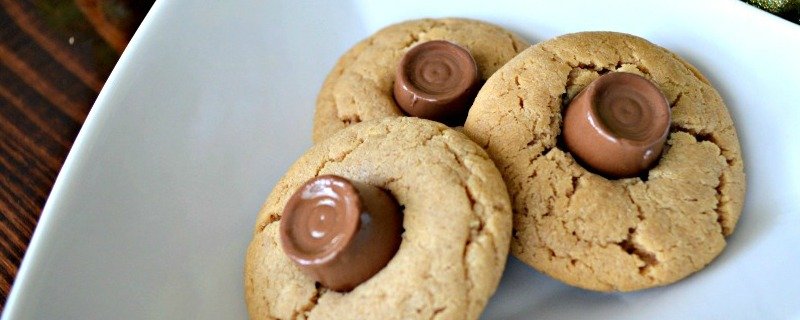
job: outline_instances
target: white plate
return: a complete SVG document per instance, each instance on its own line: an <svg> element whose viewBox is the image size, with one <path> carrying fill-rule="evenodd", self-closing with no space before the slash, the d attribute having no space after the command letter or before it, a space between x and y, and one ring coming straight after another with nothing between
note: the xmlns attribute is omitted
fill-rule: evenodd
<svg viewBox="0 0 800 320"><path fill-rule="evenodd" d="M148 15L104 87L55 184L3 315L3 319L111 319L134 318L187 319L237 319L246 317L242 285L243 257L257 210L285 169L310 146L311 117L318 88L338 57L357 41L392 22L419 17L463 16L487 20L512 29L534 42L564 33L585 30L614 30L641 35L681 55L701 69L721 92L735 120L744 150L748 187L744 213L726 251L706 269L674 285L635 293L594 293L565 286L510 259L502 285L484 313L485 318L618 318L678 319L691 318L800 318L800 168L800 129L800 28L736 1L657 1L643 5L614 1L597 4L566 0L533 3L496 0L428 4L423 0L378 3L371 1L304 3L295 2L159 0Z"/></svg>

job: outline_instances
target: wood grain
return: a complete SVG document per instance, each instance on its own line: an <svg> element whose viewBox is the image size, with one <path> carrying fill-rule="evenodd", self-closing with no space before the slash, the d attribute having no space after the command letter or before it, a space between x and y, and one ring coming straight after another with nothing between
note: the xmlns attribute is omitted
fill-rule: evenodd
<svg viewBox="0 0 800 320"><path fill-rule="evenodd" d="M138 25L153 1L56 1L28 1L0 0L0 101L0 313L2 311L43 206L75 137L110 71ZM107 12L103 8L114 9Z"/></svg>

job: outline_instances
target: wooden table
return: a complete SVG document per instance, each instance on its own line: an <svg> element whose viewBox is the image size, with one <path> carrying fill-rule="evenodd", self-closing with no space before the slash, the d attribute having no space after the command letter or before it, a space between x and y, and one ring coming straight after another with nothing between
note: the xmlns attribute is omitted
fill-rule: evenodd
<svg viewBox="0 0 800 320"><path fill-rule="evenodd" d="M86 0L66 1L62 0L36 1L0 0L0 101L0 308L1 312L43 206L66 156L86 116L116 61L153 1Z"/></svg>

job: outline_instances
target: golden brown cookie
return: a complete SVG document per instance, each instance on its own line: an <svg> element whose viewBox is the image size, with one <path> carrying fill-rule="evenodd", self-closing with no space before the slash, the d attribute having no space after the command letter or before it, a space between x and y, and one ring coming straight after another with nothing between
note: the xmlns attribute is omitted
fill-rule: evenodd
<svg viewBox="0 0 800 320"><path fill-rule="evenodd" d="M409 49L417 44L433 40L446 40L464 47L469 50L476 62L481 79L485 80L514 56L529 46L527 42L516 35L497 26L476 20L450 18L452 19L432 19L412 20L389 26L358 43L341 57L326 79L318 96L312 137L315 142L319 142L335 132L352 124L378 118L403 115L393 97L393 86L397 65L403 56Z"/></svg>
<svg viewBox="0 0 800 320"><path fill-rule="evenodd" d="M511 210L507 192L500 174L484 150L460 133L436 122L406 117L396 117L361 123L340 131L332 137L314 146L293 165L272 191L259 213L245 263L245 294L250 316L256 319L272 318L291 319L301 318L332 319L354 318L369 319L477 319L497 286L505 265L511 234ZM278 233L282 211L288 199L299 186L309 179L324 174L334 174L388 190L404 208L402 243L396 254L384 269L346 294L328 290L304 275L282 251Z"/></svg>
<svg viewBox="0 0 800 320"><path fill-rule="evenodd" d="M502 173L511 196L514 212L514 229L511 251L518 258L537 269L568 284L598 291L628 291L669 284L703 268L723 250L727 236L733 232L742 208L745 180L739 142L730 116L719 94L699 71L672 53L641 38L625 34L606 32L586 32L561 36L531 47L512 60L490 78L479 93L469 114L463 131L486 149ZM666 148L658 164L640 177L624 179L608 179L582 167L559 141L562 128L562 111L572 98L599 75L610 72L629 72L644 76L658 86L670 104L672 120Z"/></svg>

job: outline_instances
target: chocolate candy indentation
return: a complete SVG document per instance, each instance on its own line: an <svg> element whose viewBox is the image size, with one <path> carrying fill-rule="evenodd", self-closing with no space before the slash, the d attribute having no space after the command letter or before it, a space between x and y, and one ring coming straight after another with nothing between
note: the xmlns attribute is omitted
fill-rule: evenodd
<svg viewBox="0 0 800 320"><path fill-rule="evenodd" d="M573 99L567 109L564 119L564 141L572 154L595 171L613 178L633 177L650 168L660 156L669 131L671 119L669 104L661 91L647 79L632 73L615 72L604 75L595 80Z"/></svg>
<svg viewBox="0 0 800 320"><path fill-rule="evenodd" d="M295 192L286 204L281 220L280 231L281 243L284 251L295 264L305 273L328 288L339 291L347 291L370 278L384 267L393 256L399 247L402 221L398 204L390 194L378 188L333 175L323 175L308 181Z"/></svg>
<svg viewBox="0 0 800 320"><path fill-rule="evenodd" d="M479 80L477 65L469 52L462 47L447 41L436 40L423 43L416 46L409 50L402 59L397 69L395 83L393 87L395 100L403 111L412 116L439 121L446 121L464 117L477 91Z"/></svg>

